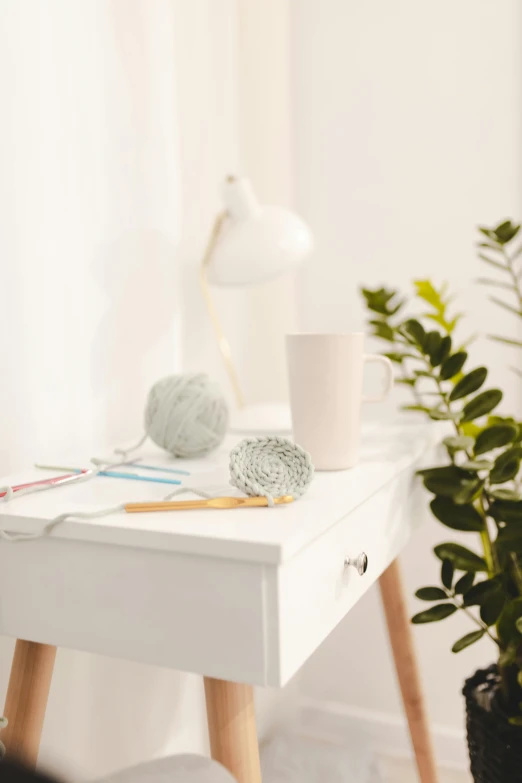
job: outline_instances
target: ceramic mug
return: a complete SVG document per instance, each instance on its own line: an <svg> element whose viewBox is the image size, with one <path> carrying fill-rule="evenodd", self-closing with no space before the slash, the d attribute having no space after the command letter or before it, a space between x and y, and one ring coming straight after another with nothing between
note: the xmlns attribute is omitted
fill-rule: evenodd
<svg viewBox="0 0 522 783"><path fill-rule="evenodd" d="M290 385L290 397L294 440L310 454L316 470L340 470L350 468L358 462L361 424L361 402L379 402L385 399L393 384L393 369L390 360L383 356L364 354L364 332L341 334L292 334L286 336L287 359ZM381 363L386 371L385 388L379 395L367 396L362 393L364 364L369 362Z"/></svg>

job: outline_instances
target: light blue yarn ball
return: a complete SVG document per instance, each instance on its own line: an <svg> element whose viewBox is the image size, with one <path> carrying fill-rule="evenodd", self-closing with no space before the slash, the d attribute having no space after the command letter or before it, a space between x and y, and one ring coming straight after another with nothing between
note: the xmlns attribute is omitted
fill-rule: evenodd
<svg viewBox="0 0 522 783"><path fill-rule="evenodd" d="M150 390L145 411L145 430L154 443L169 452L175 457L192 458L204 456L222 443L228 427L228 407L219 385L204 374L183 374L165 377L156 383Z"/></svg>

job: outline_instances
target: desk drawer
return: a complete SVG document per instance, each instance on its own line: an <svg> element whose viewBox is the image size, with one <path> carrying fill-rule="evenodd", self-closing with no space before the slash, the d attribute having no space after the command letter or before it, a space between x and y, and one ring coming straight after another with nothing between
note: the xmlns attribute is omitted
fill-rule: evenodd
<svg viewBox="0 0 522 783"><path fill-rule="evenodd" d="M265 684L263 565L134 548L43 538L19 544L0 541L0 634L171 668L243 682Z"/></svg>
<svg viewBox="0 0 522 783"><path fill-rule="evenodd" d="M282 567L278 573L280 664L279 674L282 684L289 679L396 557L421 519L422 513L419 502L422 496L422 489L412 476L411 471L406 471L384 488ZM344 566L345 556L355 557L364 551L369 559L366 574L360 576L355 568Z"/></svg>
<svg viewBox="0 0 522 783"><path fill-rule="evenodd" d="M0 541L0 634L243 682L273 686L285 684L396 556L425 513L417 505L417 499L425 500L419 483L413 484L412 471L408 469L285 563L277 565L45 537L18 545ZM368 568L364 577L344 565L345 556L356 557L362 550L368 555Z"/></svg>

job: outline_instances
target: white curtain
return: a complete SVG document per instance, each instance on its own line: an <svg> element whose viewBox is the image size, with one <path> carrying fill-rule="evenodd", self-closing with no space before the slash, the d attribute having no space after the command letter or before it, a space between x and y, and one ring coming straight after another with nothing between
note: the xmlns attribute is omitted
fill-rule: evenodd
<svg viewBox="0 0 522 783"><path fill-rule="evenodd" d="M162 374L179 370L180 360L175 252L180 224L180 181L176 98L173 6L166 0L5 0L0 5L0 214L0 258L2 298L0 309L0 474L67 453L96 453L98 446L140 435L143 403L148 386ZM58 656L40 758L74 777L85 778L167 751L171 735L181 748L197 750L205 746L203 710L199 679L60 649ZM0 709L3 702L12 649L10 640L0 639Z"/></svg>
<svg viewBox="0 0 522 783"><path fill-rule="evenodd" d="M0 475L43 459L97 452L100 447L140 435L144 396L150 384L162 375L182 369L209 372L228 392L227 378L197 285L197 268L219 201L219 182L230 172L250 173L262 200L292 206L288 146L287 43L289 0L2 0L0 7L0 261L2 292L0 319ZM51 764L72 781L93 777L152 756L172 752L206 752L208 743L201 678L61 649L58 653L41 748L41 762ZM277 399L284 393L284 366L281 348L291 306L279 281L245 296L244 292L216 290L216 299L249 395ZM261 736L292 717L298 678L294 678L292 692L259 691L257 698L259 732ZM0 637L0 712L3 705L13 642ZM256 319L270 311L271 329L261 347L252 341Z"/></svg>
<svg viewBox="0 0 522 783"><path fill-rule="evenodd" d="M129 434L129 422L139 422L144 391L167 355L173 367L178 359L174 326L176 317L174 248L179 228L179 160L176 115L172 9L168 0L80 0L4 0L0 6L0 93L3 97L0 130L0 204L1 210L0 255L3 294L0 315L1 368L0 407L2 413L1 470L15 468L38 456L91 446ZM125 406L120 405L125 388Z"/></svg>

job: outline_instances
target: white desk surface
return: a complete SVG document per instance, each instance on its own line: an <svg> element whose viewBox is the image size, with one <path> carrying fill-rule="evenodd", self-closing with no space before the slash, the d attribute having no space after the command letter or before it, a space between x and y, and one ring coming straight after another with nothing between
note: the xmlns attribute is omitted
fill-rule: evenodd
<svg viewBox="0 0 522 783"><path fill-rule="evenodd" d="M57 526L50 535L54 538L163 550L262 563L277 564L286 561L372 496L400 473L406 470L438 441L441 432L435 426L411 418L405 421L364 425L360 463L351 470L335 472L317 472L308 493L291 505L272 508L225 510L200 510L130 514L121 512L93 520L71 519ZM24 496L0 503L0 528L13 532L37 532L49 520L65 512L90 512L126 502L158 500L177 487L102 477L96 477L90 481ZM160 450L145 445L139 455L144 463L167 464L191 471L191 476L182 477L183 486L198 487L217 495L240 494L228 484L228 455L231 448L240 438L229 436L218 451L204 459L195 461L171 460ZM0 484L14 485L53 475L57 472L29 469L23 473L2 477Z"/></svg>

